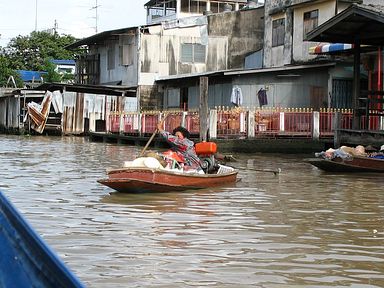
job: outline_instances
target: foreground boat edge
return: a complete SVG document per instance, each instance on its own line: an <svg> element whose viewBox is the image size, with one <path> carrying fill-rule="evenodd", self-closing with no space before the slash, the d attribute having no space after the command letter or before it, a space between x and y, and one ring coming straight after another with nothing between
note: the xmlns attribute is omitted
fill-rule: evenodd
<svg viewBox="0 0 384 288"><path fill-rule="evenodd" d="M0 236L0 283L6 287L85 287L79 280L53 251L34 230L31 226L17 210L0 190Z"/></svg>

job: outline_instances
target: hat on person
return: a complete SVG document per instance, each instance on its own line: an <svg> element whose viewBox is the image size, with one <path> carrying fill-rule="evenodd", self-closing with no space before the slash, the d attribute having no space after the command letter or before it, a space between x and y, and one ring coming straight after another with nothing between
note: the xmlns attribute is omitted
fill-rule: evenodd
<svg viewBox="0 0 384 288"><path fill-rule="evenodd" d="M190 136L190 135L189 131L185 128L181 126L176 127L173 131L174 136L176 133L177 132L181 132L184 137L185 138L189 138Z"/></svg>
<svg viewBox="0 0 384 288"><path fill-rule="evenodd" d="M365 147L365 151L368 152L375 152L378 150L376 148L370 145L369 145Z"/></svg>

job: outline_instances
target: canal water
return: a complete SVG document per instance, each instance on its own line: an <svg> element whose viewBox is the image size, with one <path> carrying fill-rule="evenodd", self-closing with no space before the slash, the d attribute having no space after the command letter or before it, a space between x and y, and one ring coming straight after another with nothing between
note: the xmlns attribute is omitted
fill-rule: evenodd
<svg viewBox="0 0 384 288"><path fill-rule="evenodd" d="M68 137L46 137L0 136L0 188L37 231L87 287L384 287L384 180L381 174L334 174L322 172L303 161L308 155L235 154L237 161L232 163L239 168L241 181L229 187L163 194L119 194L95 181L105 176L105 167L117 167L125 160L130 160L140 152L141 147L89 142L84 138ZM260 172L253 169L279 169L282 173Z"/></svg>

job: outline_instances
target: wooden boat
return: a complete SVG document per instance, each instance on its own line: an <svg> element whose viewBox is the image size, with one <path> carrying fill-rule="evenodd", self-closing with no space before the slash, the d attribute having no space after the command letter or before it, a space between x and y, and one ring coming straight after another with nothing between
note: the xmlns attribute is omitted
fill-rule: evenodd
<svg viewBox="0 0 384 288"><path fill-rule="evenodd" d="M44 242L33 229L24 219L0 191L0 225L1 229L0 238L0 287L84 287L80 282L65 265Z"/></svg>
<svg viewBox="0 0 384 288"><path fill-rule="evenodd" d="M379 159L367 157L355 156L344 159L337 157L332 159L316 158L306 159L306 163L307 162L317 167L322 170L326 171L335 172L384 172L384 159Z"/></svg>
<svg viewBox="0 0 384 288"><path fill-rule="evenodd" d="M115 190L121 192L131 193L150 192L159 192L180 191L192 189L197 189L221 186L236 183L238 171L231 167L221 165L221 168L214 174L208 174L188 173L162 169L157 169L142 167L130 167L107 170L108 179L97 180L98 182Z"/></svg>
<svg viewBox="0 0 384 288"><path fill-rule="evenodd" d="M131 193L150 192L163 192L178 191L216 187L234 183L237 181L237 177L238 171L231 167L216 163L215 155L217 151L217 145L213 142L201 142L195 144L196 153L199 157L201 161L203 170L205 167L205 173L201 174L196 171L186 171L179 165L181 161L176 153L169 150L159 155L151 157L139 157L133 161L129 161L124 164L125 167L116 169L107 169L108 178L99 180L98 182L115 190L121 192ZM162 165L159 161L165 161Z"/></svg>

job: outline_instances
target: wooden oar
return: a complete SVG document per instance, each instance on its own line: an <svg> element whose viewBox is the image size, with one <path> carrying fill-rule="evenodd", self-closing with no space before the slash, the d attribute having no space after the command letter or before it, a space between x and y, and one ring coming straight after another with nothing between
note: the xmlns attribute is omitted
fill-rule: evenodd
<svg viewBox="0 0 384 288"><path fill-rule="evenodd" d="M141 157L145 154L144 153L149 146L152 141L157 133L158 131L157 127L146 144L142 150L139 156L140 157ZM168 113L164 113L164 116L162 120L161 119L161 123L163 123L168 115Z"/></svg>
<svg viewBox="0 0 384 288"><path fill-rule="evenodd" d="M148 141L142 150L139 156L140 157L141 157L145 154L144 153L154 138L158 131L157 127L156 129L153 133Z"/></svg>
<svg viewBox="0 0 384 288"><path fill-rule="evenodd" d="M270 172L275 174L276 175L281 173L281 169L280 168L276 169L263 169L249 168L245 168L245 170L255 171L260 172Z"/></svg>
<svg viewBox="0 0 384 288"><path fill-rule="evenodd" d="M245 168L241 167L243 168L237 168L235 169L240 169L252 171L261 172L274 173L276 175L281 173L281 169L280 168L276 169L261 169L253 168L243 167Z"/></svg>

